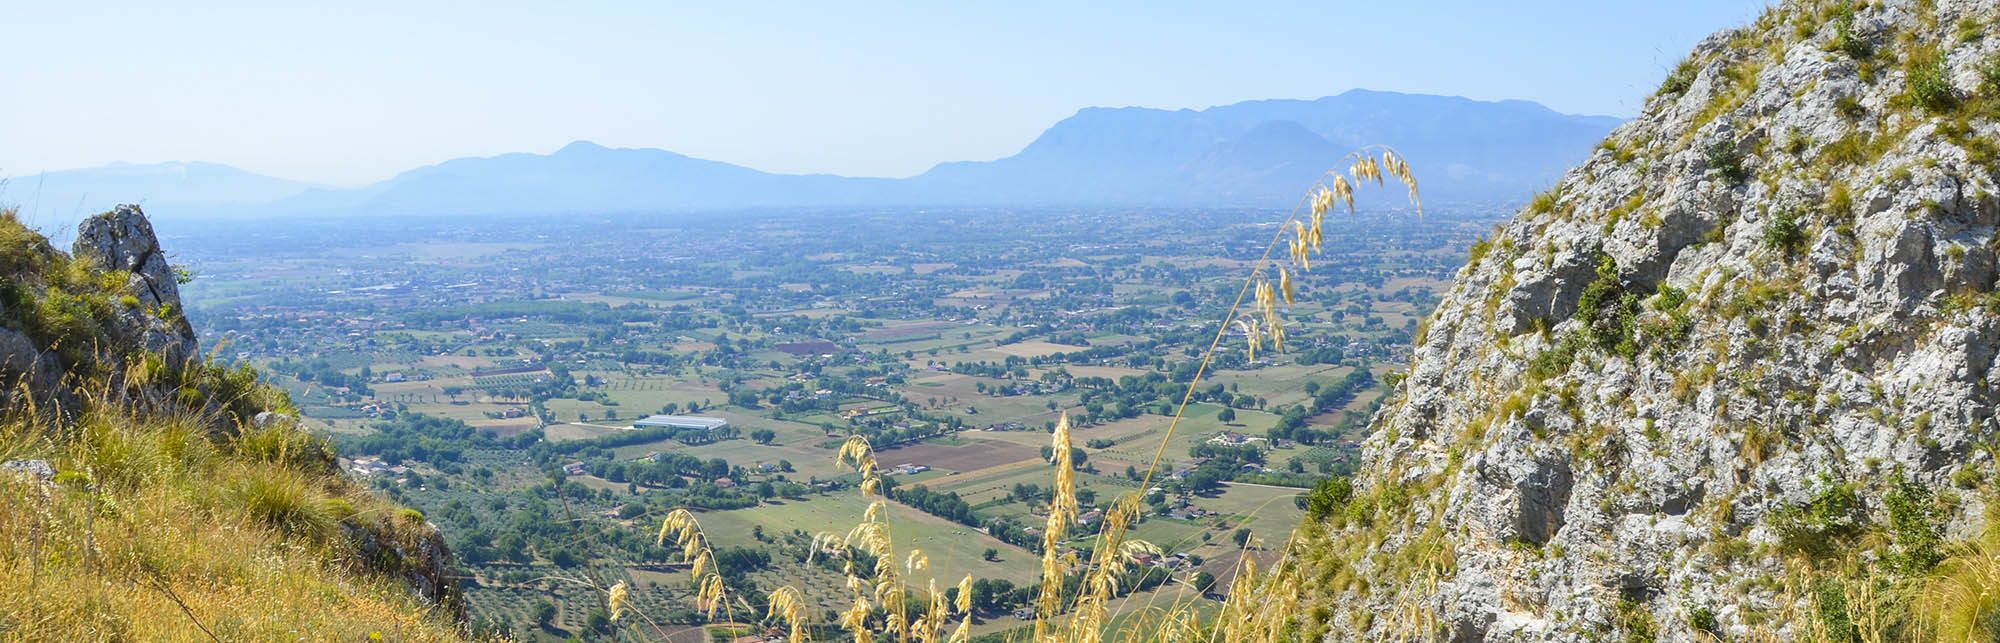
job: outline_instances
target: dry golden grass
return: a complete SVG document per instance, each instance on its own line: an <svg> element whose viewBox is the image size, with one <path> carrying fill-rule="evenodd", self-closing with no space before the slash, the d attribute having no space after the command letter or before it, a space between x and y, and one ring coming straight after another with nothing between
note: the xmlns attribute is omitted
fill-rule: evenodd
<svg viewBox="0 0 2000 643"><path fill-rule="evenodd" d="M336 474L303 472L293 463L246 457L209 438L205 426L190 418L139 418L99 411L63 431L20 420L0 426L4 457L46 459L61 472L52 485L26 475L0 474L0 636L10 640L49 641L369 640L456 641L465 634L397 581L368 571L337 525L379 520L393 524L396 508L344 483Z"/></svg>

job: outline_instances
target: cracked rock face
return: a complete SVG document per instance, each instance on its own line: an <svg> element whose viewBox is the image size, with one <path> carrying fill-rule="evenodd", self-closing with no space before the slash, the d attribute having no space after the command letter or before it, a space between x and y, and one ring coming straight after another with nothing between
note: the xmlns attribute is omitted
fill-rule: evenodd
<svg viewBox="0 0 2000 643"><path fill-rule="evenodd" d="M1442 639L1457 641L1617 641L1621 619L1644 615L1666 641L1708 640L1691 624L1694 611L1714 615L1718 636L1799 635L1771 618L1787 599L1755 578L1784 574L1774 516L1845 484L1860 498L1856 521L1883 524L1887 491L1904 480L1936 494L1948 538L1965 538L1983 527L1984 485L1992 485L2000 381L1989 380L2000 345L2000 297L1994 297L2000 221L2000 114L1928 109L1908 99L1908 41L1931 47L1958 97L1987 96L1979 67L2000 59L2000 37L1963 38L1955 27L1969 19L1994 24L2000 0L1889 0L1839 13L1833 2L1786 2L1750 26L1710 36L1692 52L1685 82L1652 98L1641 116L1612 133L1599 150L1478 249L1419 337L1408 375L1375 419L1356 481L1361 495L1401 487L1414 496L1400 519L1329 528L1311 548L1370 551L1342 564L1368 581L1307 588L1329 614L1319 621L1329 640L1392 639L1398 607L1420 602L1442 622ZM1419 543L1426 529L1444 534L1451 568L1432 586L1382 560ZM1839 37L1865 38L1874 52L1864 60L1833 45Z"/></svg>
<svg viewBox="0 0 2000 643"><path fill-rule="evenodd" d="M77 238L73 245L73 257L92 262L98 269L122 271L130 274L127 287L141 304L140 310L124 309L124 325L141 345L177 363L195 355L195 333L183 315L176 274L168 263L148 220L137 205L120 205L111 211L88 218L79 225ZM166 320L147 312L163 309L172 312Z"/></svg>

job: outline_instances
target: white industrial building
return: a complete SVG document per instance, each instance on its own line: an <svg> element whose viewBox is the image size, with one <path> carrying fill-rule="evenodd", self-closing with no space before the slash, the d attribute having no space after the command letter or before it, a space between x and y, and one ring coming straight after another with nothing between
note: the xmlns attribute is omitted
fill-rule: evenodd
<svg viewBox="0 0 2000 643"><path fill-rule="evenodd" d="M712 431L728 426L727 421L720 418L701 416L661 415L652 415L633 422L633 429L670 428Z"/></svg>

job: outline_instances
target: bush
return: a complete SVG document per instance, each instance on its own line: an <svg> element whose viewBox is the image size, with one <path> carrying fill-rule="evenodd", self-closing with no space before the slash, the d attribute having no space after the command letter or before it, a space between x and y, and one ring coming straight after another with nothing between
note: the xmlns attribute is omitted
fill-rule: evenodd
<svg viewBox="0 0 2000 643"><path fill-rule="evenodd" d="M1748 178L1748 172L1743 166L1743 157L1733 140L1719 140L1705 148L1704 155L1709 169L1725 180L1733 184L1742 182Z"/></svg>
<svg viewBox="0 0 2000 643"><path fill-rule="evenodd" d="M1635 339L1638 296L1626 291L1614 260L1600 253L1596 280L1587 286L1579 297L1576 314L1585 324L1584 333L1602 349L1630 358L1638 353Z"/></svg>
<svg viewBox="0 0 2000 643"><path fill-rule="evenodd" d="M1633 643L1653 643L1659 639L1658 628L1650 613L1643 605L1631 600L1622 600L1616 605L1615 621L1619 630L1624 634L1624 640Z"/></svg>
<svg viewBox="0 0 2000 643"><path fill-rule="evenodd" d="M1676 65L1663 82L1656 95L1677 95L1685 92L1692 83L1698 71L1697 64L1691 59L1685 59Z"/></svg>
<svg viewBox="0 0 2000 643"><path fill-rule="evenodd" d="M1915 575L1928 573L1946 557L1943 548L1943 518L1930 489L1905 479L1898 481L1894 489L1884 497L1890 516L1890 533L1894 546L1893 553L1886 559L1890 566L1905 574Z"/></svg>
<svg viewBox="0 0 2000 643"><path fill-rule="evenodd" d="M1806 244L1806 234L1802 226L1798 223L1796 215L1787 209L1774 214L1764 230L1764 243L1766 247L1781 251L1787 256L1795 256Z"/></svg>
<svg viewBox="0 0 2000 643"><path fill-rule="evenodd" d="M1343 509L1353 497L1353 483L1348 477L1338 477L1321 481L1318 486L1306 494L1305 508L1310 519L1321 520Z"/></svg>
<svg viewBox="0 0 2000 643"><path fill-rule="evenodd" d="M536 626L542 628L549 628L557 615L557 608L548 600L544 599L537 601L531 611L531 618Z"/></svg>
<svg viewBox="0 0 2000 643"><path fill-rule="evenodd" d="M1866 39L1856 35L1853 30L1852 10L1844 8L1835 19L1835 36L1830 42L1828 48L1846 55L1856 60L1866 60L1873 56L1874 50L1873 44Z"/></svg>
<svg viewBox="0 0 2000 643"><path fill-rule="evenodd" d="M1527 373L1532 378L1538 380L1562 374L1568 370L1573 362L1576 354L1583 344L1583 337L1579 334L1568 334L1560 341L1538 354L1530 361Z"/></svg>
<svg viewBox="0 0 2000 643"><path fill-rule="evenodd" d="M1704 632L1715 633L1719 625L1713 610L1705 606L1699 607L1690 606L1688 610L1688 624L1696 630Z"/></svg>
<svg viewBox="0 0 2000 643"><path fill-rule="evenodd" d="M1821 491L1810 501L1804 505L1785 508L1775 513L1772 520L1779 533L1781 548L1816 559L1831 556L1844 546L1847 540L1862 533L1861 500L1850 484L1834 484Z"/></svg>
<svg viewBox="0 0 2000 643"><path fill-rule="evenodd" d="M1849 641L1856 640L1856 629L1847 598L1845 583L1838 579L1828 579L1821 582L1815 590L1815 601L1817 605L1819 633L1818 640L1831 641Z"/></svg>
<svg viewBox="0 0 2000 643"><path fill-rule="evenodd" d="M1951 83L1943 56L1935 53L1926 56L1913 56L1906 78L1906 96L1911 103L1932 114L1949 112L1957 106L1959 99L1956 89Z"/></svg>

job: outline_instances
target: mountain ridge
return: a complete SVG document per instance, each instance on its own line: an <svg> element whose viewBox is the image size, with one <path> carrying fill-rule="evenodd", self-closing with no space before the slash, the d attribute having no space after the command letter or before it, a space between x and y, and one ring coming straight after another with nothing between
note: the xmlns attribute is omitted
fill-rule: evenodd
<svg viewBox="0 0 2000 643"><path fill-rule="evenodd" d="M1088 106L1055 123L1013 155L991 160L942 162L921 173L903 178L852 177L830 174L778 174L653 148L618 148L579 140L546 155L523 152L451 159L401 172L391 178L358 188L331 188L261 176L229 168L257 186L238 189L233 197L194 198L190 187L162 180L118 189L75 188L82 212L99 210L81 194L155 195L148 206L155 213L189 212L211 216L350 214L511 214L622 211L691 211L751 208L958 205L1178 205L1277 206L1340 159L1336 150L1366 144L1396 145L1433 177L1426 191L1434 200L1514 200L1545 184L1619 121L1612 117L1564 115L1527 100L1496 101L1356 89L1317 99L1267 99L1196 109ZM81 185L94 173L115 177L121 170L108 166L13 178L15 187L46 176ZM168 164L156 164L158 176L169 176ZM1284 121L1297 127L1274 129L1266 126Z"/></svg>

